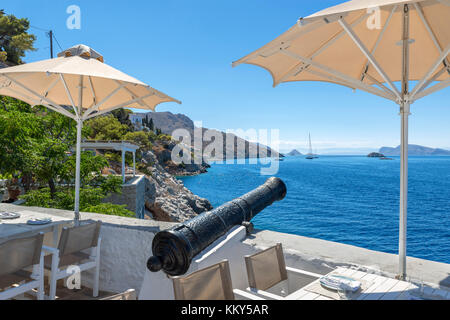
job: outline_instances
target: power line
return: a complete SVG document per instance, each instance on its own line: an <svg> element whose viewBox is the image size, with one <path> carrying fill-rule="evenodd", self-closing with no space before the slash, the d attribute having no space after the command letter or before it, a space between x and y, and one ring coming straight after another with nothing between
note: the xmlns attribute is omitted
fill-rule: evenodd
<svg viewBox="0 0 450 320"><path fill-rule="evenodd" d="M54 33L53 31L53 37L55 40L57 44L61 51L65 50L61 47L61 46Z"/></svg>
<svg viewBox="0 0 450 320"><path fill-rule="evenodd" d="M49 29L45 29L38 27L30 25L31 28L46 32L48 33L50 30Z"/></svg>
<svg viewBox="0 0 450 320"><path fill-rule="evenodd" d="M48 29L46 29L39 27L31 25L30 24L30 28L31 28L45 32L46 34L50 39L51 45L50 43L51 51L51 56L53 56L52 47L53 47L52 42L53 38L55 40L57 44L61 51L63 51L64 50L60 44L53 31Z"/></svg>

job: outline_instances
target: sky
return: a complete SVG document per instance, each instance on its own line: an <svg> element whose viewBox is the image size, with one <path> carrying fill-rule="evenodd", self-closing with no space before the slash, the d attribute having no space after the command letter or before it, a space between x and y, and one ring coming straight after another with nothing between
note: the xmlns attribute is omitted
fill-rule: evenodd
<svg viewBox="0 0 450 320"><path fill-rule="evenodd" d="M296 23L297 19L341 2L341 0L209 0L166 0L112 1L17 0L4 2L0 6L6 13L28 18L32 27L30 31L37 36L36 51L27 54L25 61L30 62L49 58L49 39L44 30L53 30L56 38L55 53L80 43L90 46L102 54L108 64L183 102L182 105L170 103L160 105L156 110L185 114L194 121L200 121L204 127L222 130L279 130L277 149L287 151L296 148L301 151L307 151L309 133L311 133L314 148L320 153L362 154L386 146L394 147L400 144L400 119L398 106L392 102L367 93L332 84L307 82L285 83L273 89L271 75L261 68L244 64L232 69L231 63L274 39ZM412 104L412 114L410 118L410 143L450 149L450 90L446 89ZM79 6L81 14L81 29L68 29L66 23L70 15L67 10L70 5Z"/></svg>

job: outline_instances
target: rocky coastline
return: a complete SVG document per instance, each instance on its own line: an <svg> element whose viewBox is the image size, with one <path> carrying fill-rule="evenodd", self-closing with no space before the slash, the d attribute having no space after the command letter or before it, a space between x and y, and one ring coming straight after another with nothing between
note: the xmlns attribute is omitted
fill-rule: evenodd
<svg viewBox="0 0 450 320"><path fill-rule="evenodd" d="M139 192L144 193L145 210L144 218L158 221L169 222L182 222L190 219L206 211L214 209L209 201L194 194L184 186L182 181L176 178L183 176L191 176L206 173L210 165L205 161L201 164L189 164L177 165L171 159L171 153L177 142L157 141L153 146L152 151L147 151L142 154L142 159L137 165L137 175L145 175L145 187ZM110 168L106 169L104 174L121 174L121 164L116 162L110 161ZM116 202L123 197L118 196L113 196L111 200Z"/></svg>
<svg viewBox="0 0 450 320"><path fill-rule="evenodd" d="M183 183L170 173L159 163L158 158L153 152L150 151L143 155L147 162L154 162L153 166L149 167L146 176L145 207L146 211L146 218L153 219L158 221L173 222L182 222L190 219L206 211L214 209L209 201L194 194L188 189L184 187ZM194 174L192 171L185 174Z"/></svg>

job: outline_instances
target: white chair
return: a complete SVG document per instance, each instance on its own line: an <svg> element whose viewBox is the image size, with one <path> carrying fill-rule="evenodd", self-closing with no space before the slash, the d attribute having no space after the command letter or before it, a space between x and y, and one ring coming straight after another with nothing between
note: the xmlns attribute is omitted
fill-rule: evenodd
<svg viewBox="0 0 450 320"><path fill-rule="evenodd" d="M44 234L39 234L31 237L15 239L0 244L0 300L4 300L13 298L30 291L34 289L38 289L37 300L44 300L44 275L42 247ZM33 268L33 273L25 270L23 270Z"/></svg>
<svg viewBox="0 0 450 320"><path fill-rule="evenodd" d="M125 292L114 295L100 299L101 300L137 300L136 292L134 289L130 289L126 291Z"/></svg>
<svg viewBox="0 0 450 320"><path fill-rule="evenodd" d="M238 289L233 290L228 260L225 260L219 263L192 273L189 275L181 277L172 277L173 283L175 300L233 300L237 299L244 300L264 300L258 297Z"/></svg>
<svg viewBox="0 0 450 320"><path fill-rule="evenodd" d="M44 246L43 250L52 254L44 258L44 268L50 272L49 279L50 286L49 299L54 300L56 296L57 281L71 276L74 269L73 266L78 267L75 269L81 272L91 269L95 269L94 274L93 297L97 297L99 293L100 252L101 239L100 234L101 221L70 228L63 228L57 249ZM82 252L88 249L92 250L90 255L84 252Z"/></svg>
<svg viewBox="0 0 450 320"><path fill-rule="evenodd" d="M278 300L284 300L290 294L302 288L321 277L322 275L294 268L286 267L282 246L279 242L277 245L250 256L245 256L249 288L246 290L265 299Z"/></svg>

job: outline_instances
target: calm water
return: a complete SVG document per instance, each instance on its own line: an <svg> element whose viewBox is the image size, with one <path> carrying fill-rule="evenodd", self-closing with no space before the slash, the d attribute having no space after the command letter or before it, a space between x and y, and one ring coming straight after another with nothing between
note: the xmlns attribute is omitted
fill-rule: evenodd
<svg viewBox="0 0 450 320"><path fill-rule="evenodd" d="M287 197L261 212L253 221L257 229L264 229L339 242L390 253L397 253L398 243L399 180L400 161L398 157L393 161L385 161L359 156L324 156L312 162L301 157L291 157L281 162L278 176L286 183L288 192ZM450 157L410 157L409 173L408 256L450 263ZM208 173L199 176L182 178L186 187L201 196L207 198L216 207L245 193L264 183L268 177L260 175L260 165L240 164L223 164L215 163Z"/></svg>

